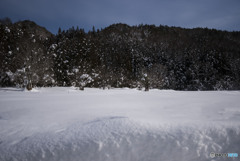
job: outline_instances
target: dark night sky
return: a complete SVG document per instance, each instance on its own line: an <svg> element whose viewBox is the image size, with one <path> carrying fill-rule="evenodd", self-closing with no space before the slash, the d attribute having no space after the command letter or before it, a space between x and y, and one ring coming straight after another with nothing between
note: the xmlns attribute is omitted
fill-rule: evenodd
<svg viewBox="0 0 240 161"><path fill-rule="evenodd" d="M231 31L240 31L240 0L0 0L0 18L8 17L11 18L13 22L28 19L34 21L38 24L45 27L55 34L60 26L63 29L67 29L73 26L83 28L87 31L92 28L93 24L97 28L103 28L114 23L125 23L130 25L147 24L178 26L187 28L200 27L205 27Z"/></svg>

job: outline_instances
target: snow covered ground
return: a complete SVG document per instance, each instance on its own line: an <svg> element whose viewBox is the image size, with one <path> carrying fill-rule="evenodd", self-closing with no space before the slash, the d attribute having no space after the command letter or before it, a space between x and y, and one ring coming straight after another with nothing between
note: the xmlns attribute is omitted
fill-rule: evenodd
<svg viewBox="0 0 240 161"><path fill-rule="evenodd" d="M150 90L149 92L139 91L135 89L118 89L104 90L87 88L83 91L76 90L73 88L53 87L55 88L47 88L35 89L30 92L14 88L0 88L0 160L3 161L188 161L239 160L239 157L232 158L226 157L210 157L210 152L221 153L236 153L240 154L240 91L196 91Z"/></svg>

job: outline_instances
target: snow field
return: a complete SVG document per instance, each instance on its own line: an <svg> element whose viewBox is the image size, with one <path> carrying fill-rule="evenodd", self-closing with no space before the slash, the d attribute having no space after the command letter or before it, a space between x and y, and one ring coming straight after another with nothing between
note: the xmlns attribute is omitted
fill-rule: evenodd
<svg viewBox="0 0 240 161"><path fill-rule="evenodd" d="M88 88L84 91L75 90L74 88L65 88L56 87L52 88L47 88L35 89L31 92L21 90L13 88L0 88L0 161L24 160L59 161L90 161L94 160L101 161L136 161L156 161L160 160L179 161L189 161L194 160L199 161L212 160L236 160L240 158L210 158L210 152L221 153L239 153L240 145L240 109L239 105L240 91L221 91L189 92L166 90L151 90L148 92L139 91L134 89L114 89L108 90L92 89Z"/></svg>

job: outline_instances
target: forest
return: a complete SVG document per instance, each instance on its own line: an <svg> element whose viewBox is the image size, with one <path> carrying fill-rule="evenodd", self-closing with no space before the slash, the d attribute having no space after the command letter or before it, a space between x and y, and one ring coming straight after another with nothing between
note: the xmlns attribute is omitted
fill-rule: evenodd
<svg viewBox="0 0 240 161"><path fill-rule="evenodd" d="M197 90L240 90L240 31L235 31L231 32L205 28L197 28L189 29L178 27L147 25L141 24L137 26L131 26L120 23L111 25L103 29L96 29L93 27L91 31L86 31L78 27L73 27L67 30L62 30L60 27L57 34L53 34L48 31L34 22L27 20L13 23L8 18L0 20L0 86L4 87L15 86L21 88L25 87L30 90L34 87L75 86L82 90L86 87L104 88L120 88L125 87L143 89L147 90L152 89Z"/></svg>

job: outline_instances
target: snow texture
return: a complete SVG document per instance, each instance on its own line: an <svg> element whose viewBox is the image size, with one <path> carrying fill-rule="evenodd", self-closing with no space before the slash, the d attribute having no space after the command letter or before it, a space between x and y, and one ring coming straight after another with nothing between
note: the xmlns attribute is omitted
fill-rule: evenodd
<svg viewBox="0 0 240 161"><path fill-rule="evenodd" d="M227 158L222 157L210 158L210 152L221 153L239 153L240 145L240 91L199 91L191 92L167 90L152 90L145 92L134 89L118 89L104 90L87 88L83 91L75 90L75 88L59 87L53 88L45 88L35 89L31 92L24 90L13 88L0 88L0 161L7 161L120 161L194 161L236 160L240 158Z"/></svg>

